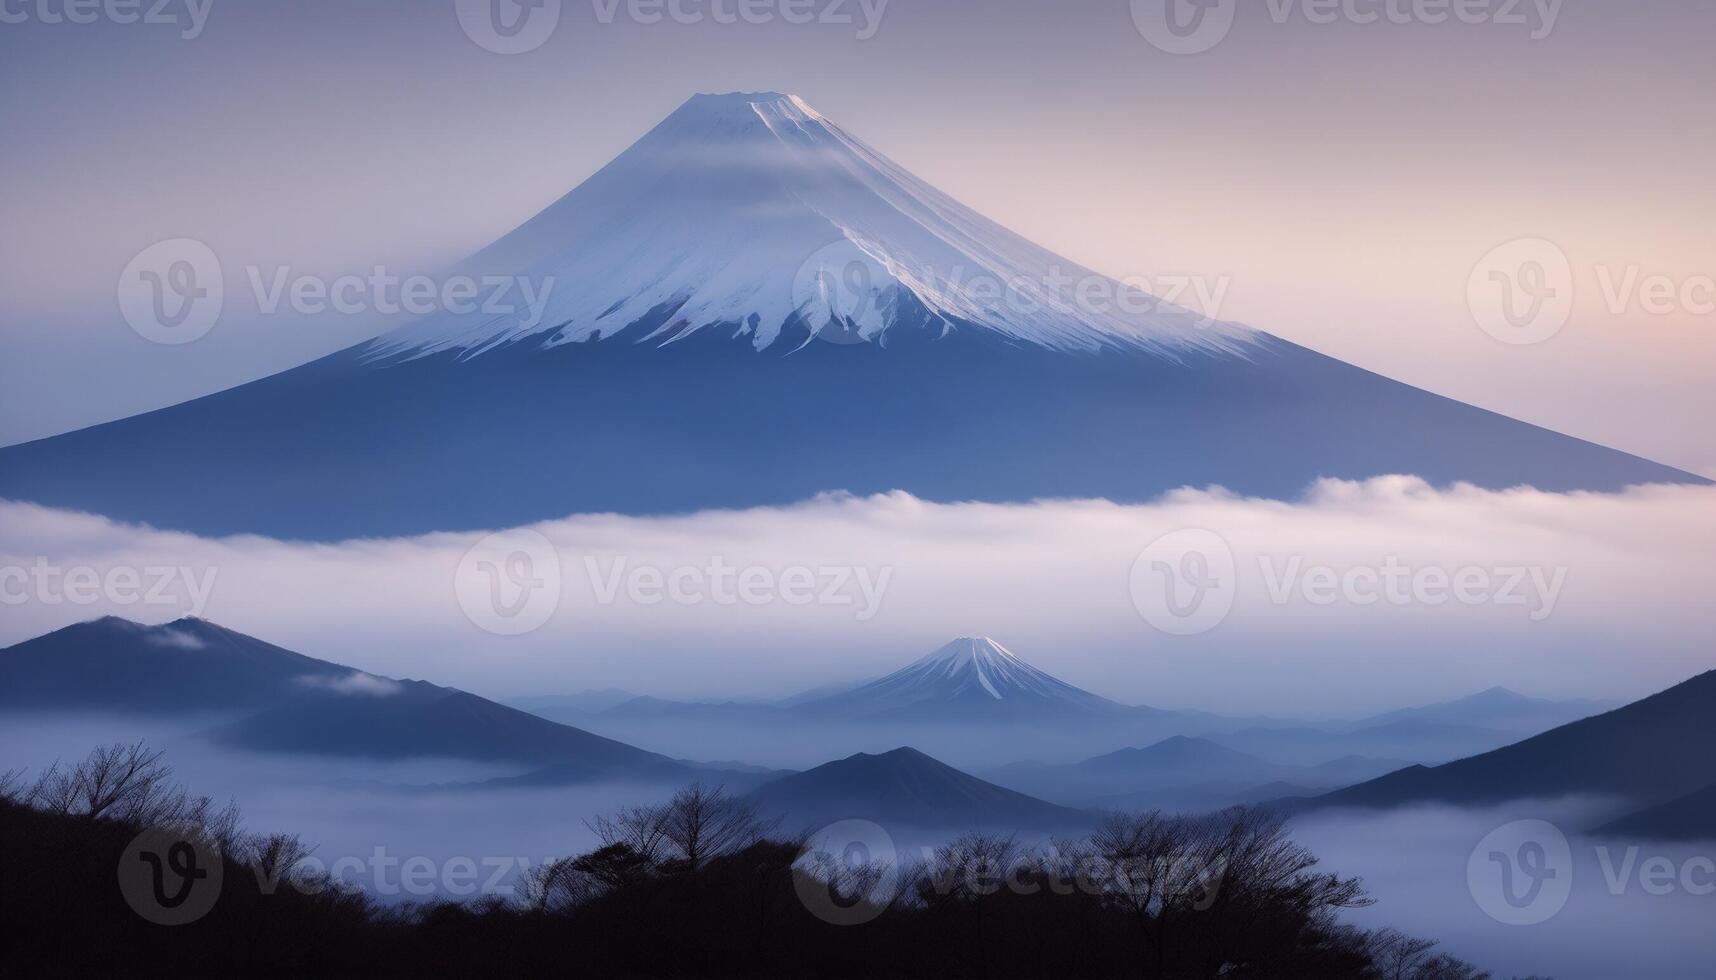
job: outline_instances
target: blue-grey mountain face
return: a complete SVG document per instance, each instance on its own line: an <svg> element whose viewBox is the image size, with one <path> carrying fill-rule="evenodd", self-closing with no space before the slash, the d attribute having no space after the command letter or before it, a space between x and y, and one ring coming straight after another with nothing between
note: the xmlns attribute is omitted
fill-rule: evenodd
<svg viewBox="0 0 1716 980"><path fill-rule="evenodd" d="M1434 767L1415 766L1311 800L1310 806L1391 807L1417 803L1490 804L1519 799L1553 799L1579 794L1616 797L1647 804L1661 804L1716 784L1716 759L1705 749L1716 742L1716 671L1710 671L1662 692L1613 711L1576 721L1501 749Z"/></svg>
<svg viewBox="0 0 1716 980"><path fill-rule="evenodd" d="M367 675L336 664L311 658L199 619L189 618L154 627L111 616L72 625L0 650L0 709L18 711L91 711L144 715L225 712L263 707L308 693L362 684Z"/></svg>
<svg viewBox="0 0 1716 980"><path fill-rule="evenodd" d="M693 771L660 755L495 703L469 693L416 680L396 680L311 658L196 618L153 627L109 616L79 624L0 650L0 713L71 711L162 716L219 714L227 717L206 734L221 744L250 751L373 758L437 757L557 767L562 782L610 778L684 780Z"/></svg>
<svg viewBox="0 0 1716 980"><path fill-rule="evenodd" d="M582 186L460 267L460 274L519 276L553 288L540 317L442 314L292 371L178 406L0 451L0 495L208 534L250 532L315 540L513 525L583 511L650 513L794 502L823 491L906 491L934 500L1094 497L1136 502L1182 486L1220 484L1240 493L1291 498L1317 478L1412 473L1437 483L1605 490L1643 482L1696 482L1698 477L1417 390L1239 325L1212 321L1163 301L1093 304L1074 295L1093 282L1114 297L1127 289L1034 246L925 185L794 98L767 94L694 98Z"/></svg>
<svg viewBox="0 0 1716 980"><path fill-rule="evenodd" d="M836 821L858 819L925 828L937 827L1031 829L1076 827L1091 822L1090 815L1062 807L983 781L946 765L912 748L902 748L879 754L862 753L767 783L748 796L763 814L781 816L791 828L814 827Z"/></svg>

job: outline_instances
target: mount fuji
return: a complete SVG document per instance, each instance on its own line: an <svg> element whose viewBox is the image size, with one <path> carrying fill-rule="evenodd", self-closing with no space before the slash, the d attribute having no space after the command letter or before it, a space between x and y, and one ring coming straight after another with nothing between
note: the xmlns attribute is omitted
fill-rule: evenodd
<svg viewBox="0 0 1716 980"><path fill-rule="evenodd" d="M746 93L694 97L592 177L448 274L525 280L545 292L540 314L441 313L300 367L194 401L0 451L0 496L206 534L254 533L315 540L516 525L577 512L658 513L788 503L834 489L865 493L904 490L931 500L1019 501L1053 496L1144 500L1180 486L1220 484L1238 493L1290 498L1317 478L1412 473L1436 483L1602 490L1643 482L1704 482L1692 475L1412 388L1268 335L1151 298L1033 245L921 181L792 95Z"/></svg>
<svg viewBox="0 0 1716 980"><path fill-rule="evenodd" d="M895 672L840 693L795 704L796 709L827 718L906 718L945 719L958 714L1003 717L1085 716L1125 712L1132 709L1066 683L1026 663L993 639L965 637L955 640Z"/></svg>

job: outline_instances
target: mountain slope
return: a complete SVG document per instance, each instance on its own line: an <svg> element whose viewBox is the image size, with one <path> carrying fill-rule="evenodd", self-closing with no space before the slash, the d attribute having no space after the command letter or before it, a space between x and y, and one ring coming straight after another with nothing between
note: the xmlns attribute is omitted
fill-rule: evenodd
<svg viewBox="0 0 1716 980"><path fill-rule="evenodd" d="M1384 761L1347 757L1319 766L1282 765L1229 748L1207 738L1174 736L1144 747L1126 748L1062 766L1019 762L984 774L996 783L1042 798L1066 804L1128 808L1205 804L1216 806L1262 796L1255 791L1269 783L1285 783L1305 787L1335 787L1397 768Z"/></svg>
<svg viewBox="0 0 1716 980"><path fill-rule="evenodd" d="M563 779L615 777L682 778L692 771L666 757L483 699L467 692L413 680L395 680L305 656L199 619L184 619L161 626L146 626L113 616L64 628L0 651L0 707L19 712L74 711L164 714L238 714L207 732L216 742L251 751L388 758L443 757L560 767Z"/></svg>
<svg viewBox="0 0 1716 980"><path fill-rule="evenodd" d="M1313 806L1393 806L1419 802L1477 804L1578 794L1616 795L1648 804L1668 800L1716 783L1716 757L1702 749L1716 743L1716 671L1711 671L1660 693L1607 713L1578 721L1506 747L1432 768L1417 765L1310 801Z"/></svg>
<svg viewBox="0 0 1716 980"><path fill-rule="evenodd" d="M529 337L555 346L626 331L663 308L674 308L673 320L655 327L647 339L674 343L700 332L735 334L757 349L798 347L826 328L855 332L838 340L897 342L901 331L932 337L968 329L1050 349L1243 350L1253 332L1238 325L1214 322L1165 301L1131 312L1079 302L1071 286L1053 287L1057 276L1117 285L989 221L904 170L793 95L760 92L694 96L585 183L468 261L472 269L517 273L557 284L539 323L529 324L492 317L434 316L372 344L370 355L383 359L456 351L469 357ZM985 299L983 288L1005 284L1020 294Z"/></svg>
<svg viewBox="0 0 1716 980"><path fill-rule="evenodd" d="M747 796L763 813L782 816L794 826L814 826L852 818L924 828L992 828L1007 829L1072 827L1089 821L1085 814L994 785L946 765L914 749L903 748L877 755L861 753L768 783Z"/></svg>
<svg viewBox="0 0 1716 980"><path fill-rule="evenodd" d="M353 669L304 656L199 619L185 618L162 626L148 626L111 616L66 627L0 650L0 707L16 710L91 710L161 714L239 710L274 703L303 692L307 684L349 683Z"/></svg>
<svg viewBox="0 0 1716 980"><path fill-rule="evenodd" d="M567 783L575 776L592 779L608 776L645 776L666 778L686 773L667 757L492 702L472 694L419 681L402 681L386 694L337 694L310 692L209 732L218 743L253 751L381 758L437 757L559 766Z"/></svg>
<svg viewBox="0 0 1716 980"><path fill-rule="evenodd" d="M958 638L903 668L871 682L829 696L795 702L795 710L823 717L888 717L945 718L974 715L993 716L1034 716L1123 712L1128 708L1066 683L1026 663L992 638Z"/></svg>
<svg viewBox="0 0 1716 980"><path fill-rule="evenodd" d="M539 321L526 311L443 313L291 371L169 408L0 451L0 496L206 534L255 533L320 540L518 525L575 512L654 513L792 503L832 489L863 494L902 490L933 500L1023 501L1054 496L1144 500L1179 487L1218 484L1242 494L1292 498L1317 478L1412 473L1438 484L1606 490L1643 482L1705 482L1701 478L1427 393L1244 327L1215 322L1122 287L1020 239L937 192L792 97L766 93L693 99L564 199L457 268L458 275L520 277L548 295ZM1091 303L1082 285L1117 299Z"/></svg>
<svg viewBox="0 0 1716 980"><path fill-rule="evenodd" d="M1619 707L1619 703L1590 700L1558 701L1528 697L1502 687L1494 687L1476 694L1443 703L1392 711L1356 722L1353 727L1360 729L1407 724L1453 725L1534 734Z"/></svg>
<svg viewBox="0 0 1716 980"><path fill-rule="evenodd" d="M1623 817L1593 831L1597 835L1607 837L1678 841L1683 840L1716 841L1716 783L1702 789L1659 805Z"/></svg>

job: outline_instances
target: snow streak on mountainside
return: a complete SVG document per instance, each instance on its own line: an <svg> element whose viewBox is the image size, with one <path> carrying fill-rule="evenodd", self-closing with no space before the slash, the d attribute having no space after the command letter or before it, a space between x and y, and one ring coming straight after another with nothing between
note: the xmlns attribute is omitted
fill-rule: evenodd
<svg viewBox="0 0 1716 980"><path fill-rule="evenodd" d="M1013 340L1063 351L1121 346L1160 350L1240 350L1252 335L1243 327L1217 322L1102 277L1028 242L942 194L836 126L797 97L770 92L695 96L581 186L470 260L466 273L525 277L553 285L540 323L522 316L439 315L377 340L371 354L388 359L452 350L473 354L525 339L548 346L613 335L644 320L661 320L644 340L665 344L706 328L746 339L759 350L781 341L797 345L831 326L886 345L890 329L905 327L939 336L960 329L986 329ZM784 330L796 318L808 329L803 336Z"/></svg>
<svg viewBox="0 0 1716 980"><path fill-rule="evenodd" d="M773 95L697 96L570 194L453 271L530 290L544 314L438 314L304 366L179 405L0 451L0 496L180 530L326 540L515 526L576 513L655 514L794 503L828 491L911 493L926 499L1014 502L1075 496L1139 502L1187 485L1290 500L1318 479L1413 474L1431 483L1594 491L1701 478L1418 390L1284 341L1132 294L1007 232L915 179L793 98ZM1004 706L974 679L973 711Z"/></svg>
<svg viewBox="0 0 1716 980"><path fill-rule="evenodd" d="M1028 664L993 639L965 637L953 641L900 670L846 692L801 706L815 710L842 713L879 713L914 707L970 705L1016 708L1050 708L1106 711L1122 708L1118 704L1064 682Z"/></svg>

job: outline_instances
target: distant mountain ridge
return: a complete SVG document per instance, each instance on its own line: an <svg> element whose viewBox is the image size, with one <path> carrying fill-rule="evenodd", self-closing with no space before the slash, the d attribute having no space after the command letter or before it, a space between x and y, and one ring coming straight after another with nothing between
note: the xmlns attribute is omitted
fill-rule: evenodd
<svg viewBox="0 0 1716 980"><path fill-rule="evenodd" d="M1673 841L1716 841L1716 783L1704 788L1655 806L1649 807L1613 821L1594 830L1593 834L1605 837Z"/></svg>
<svg viewBox="0 0 1716 980"><path fill-rule="evenodd" d="M1435 767L1415 766L1305 802L1305 806L1389 807L1415 803L1489 804L1519 799L1578 795L1615 796L1646 804L1663 803L1716 784L1716 756L1705 749L1716 744L1716 671L1710 671L1659 693L1611 711L1571 723L1499 749Z"/></svg>
<svg viewBox="0 0 1716 980"><path fill-rule="evenodd" d="M1056 805L998 786L956 769L910 747L879 754L861 753L765 784L746 797L763 813L781 816L795 827L813 827L850 819L921 828L952 827L968 828L1039 829L1074 827L1091 822L1089 813Z"/></svg>
<svg viewBox="0 0 1716 980"><path fill-rule="evenodd" d="M1337 759L1317 767L1275 763L1231 749L1207 738L1174 736L1144 747L1126 748L1063 766L1023 763L1000 767L982 774L998 784L1063 804L1117 808L1211 808L1270 797L1263 787L1273 784L1332 789L1399 768L1388 760L1353 758Z"/></svg>
<svg viewBox="0 0 1716 980"><path fill-rule="evenodd" d="M216 742L250 751L382 758L441 757L542 766L552 764L587 779L618 777L679 778L692 771L667 757L492 702L469 693L416 680L396 680L308 657L196 618L151 627L113 616L73 625L0 651L0 707L26 711L63 710L167 715L236 714L205 733Z"/></svg>
<svg viewBox="0 0 1716 980"><path fill-rule="evenodd" d="M160 626L147 626L114 616L74 624L0 650L0 707L28 710L95 709L146 714L237 710L270 704L303 692L308 684L348 682L363 672L293 652L197 618L185 618Z"/></svg>
<svg viewBox="0 0 1716 980"><path fill-rule="evenodd" d="M1064 682L1028 664L998 642L988 637L963 637L954 640L901 669L873 681L827 696L794 701L795 710L837 716L948 717L960 714L1056 715L1124 712L1130 708Z"/></svg>

